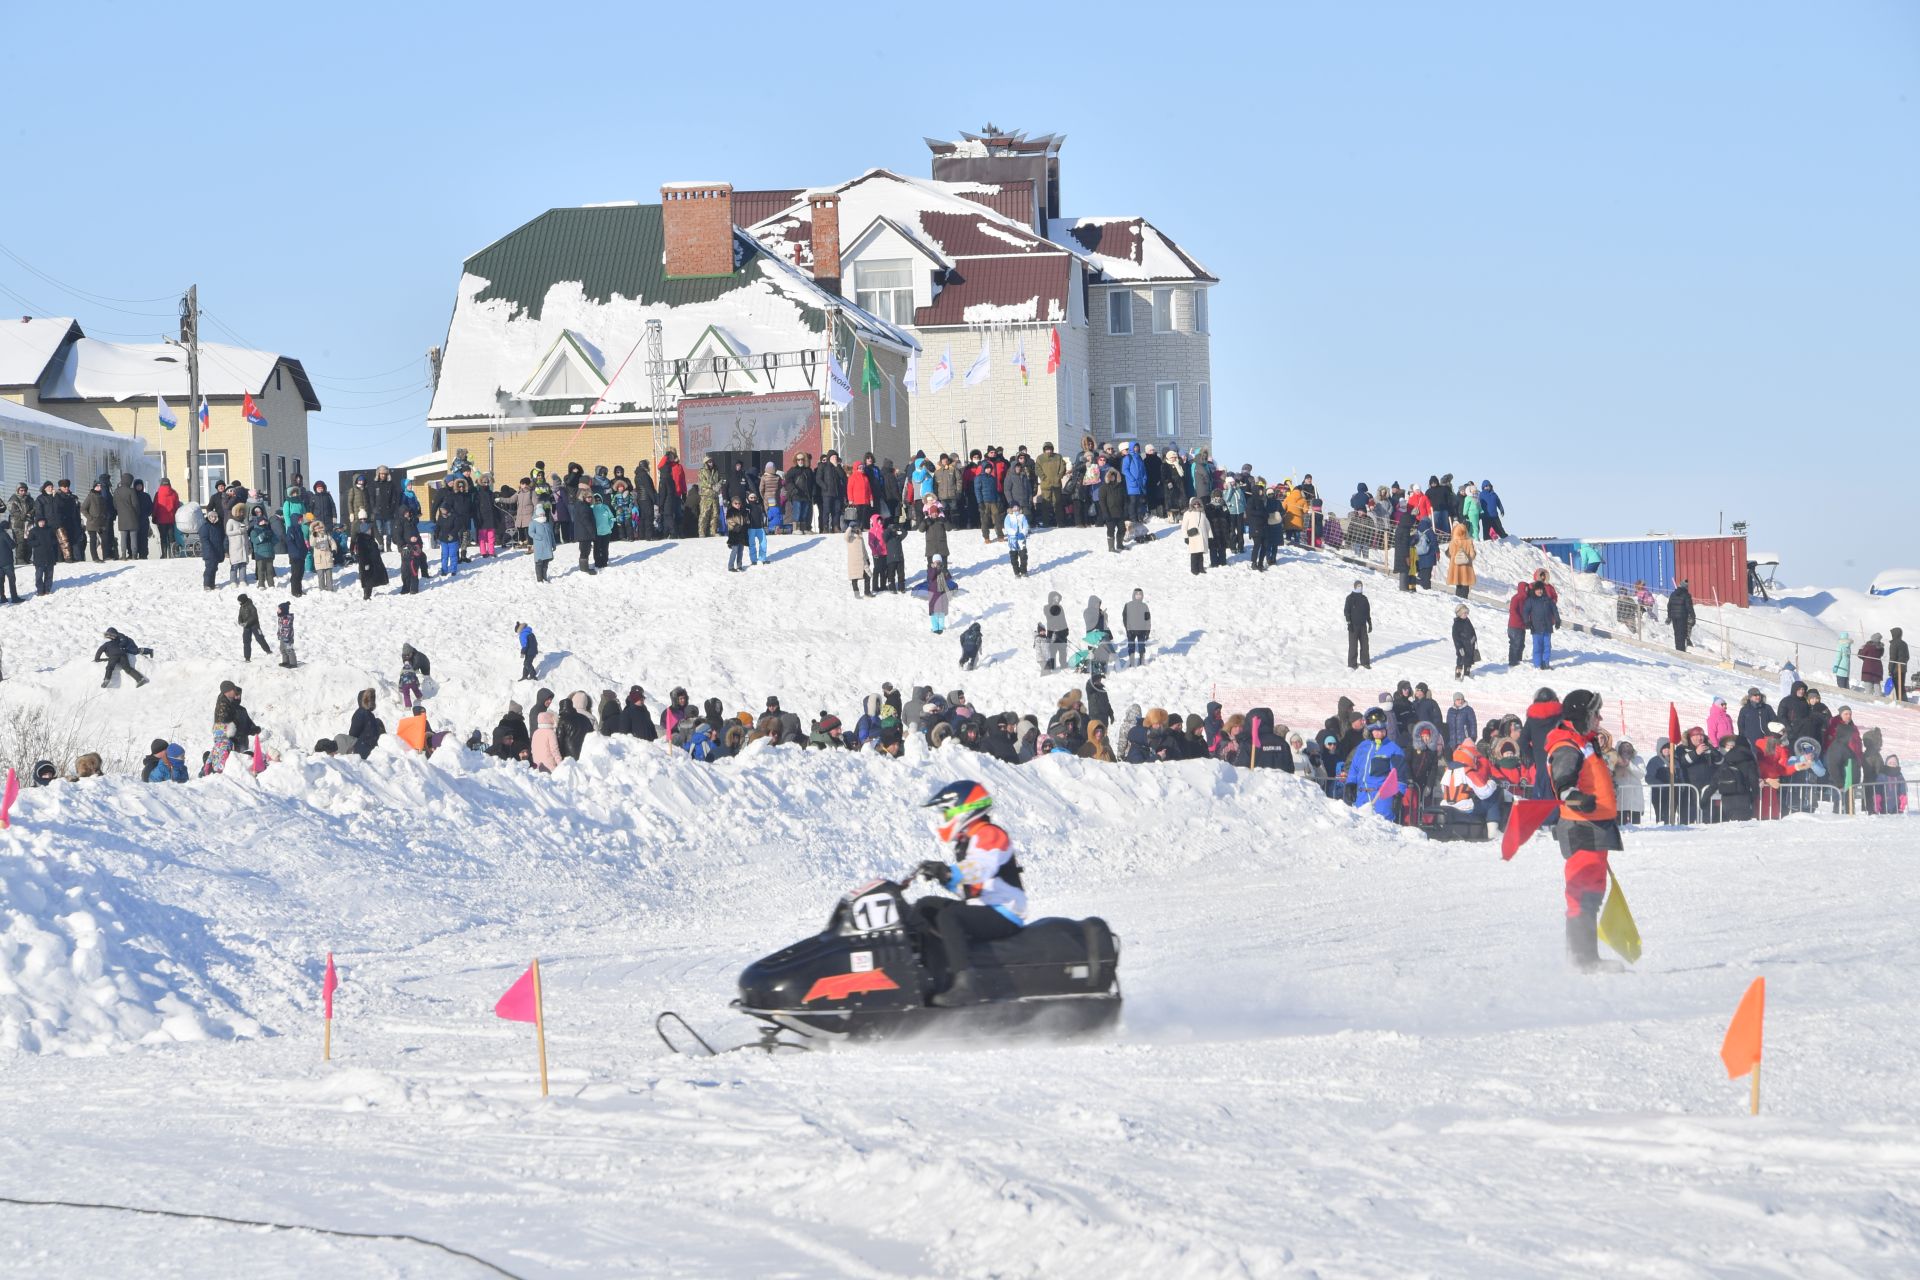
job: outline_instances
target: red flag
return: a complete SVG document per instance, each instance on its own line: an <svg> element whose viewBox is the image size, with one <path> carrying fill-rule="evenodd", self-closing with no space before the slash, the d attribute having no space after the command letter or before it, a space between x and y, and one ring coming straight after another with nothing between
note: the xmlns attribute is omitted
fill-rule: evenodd
<svg viewBox="0 0 1920 1280"><path fill-rule="evenodd" d="M1051 375L1057 372L1061 363L1061 351L1059 330L1056 326L1051 332L1049 353L1046 366L1046 372Z"/></svg>
<svg viewBox="0 0 1920 1280"><path fill-rule="evenodd" d="M1674 703L1670 702L1669 711L1668 741L1676 750L1681 743L1681 736L1680 723Z"/></svg>
<svg viewBox="0 0 1920 1280"><path fill-rule="evenodd" d="M1723 1042L1721 1056L1731 1079L1754 1070L1761 1061L1765 996L1765 977L1758 977L1750 985L1743 997L1730 1024Z"/></svg>
<svg viewBox="0 0 1920 1280"><path fill-rule="evenodd" d="M10 810L21 792L15 768L8 767L4 793L0 798L0 828L10 827Z"/></svg>
<svg viewBox="0 0 1920 1280"><path fill-rule="evenodd" d="M262 427L268 425L267 419L257 406L249 393L245 393L243 408L243 417L248 424L257 427Z"/></svg>
<svg viewBox="0 0 1920 1280"><path fill-rule="evenodd" d="M1550 799L1525 799L1516 801L1509 815L1502 843L1502 858L1510 861L1520 846L1530 839L1555 811L1558 802Z"/></svg>
<svg viewBox="0 0 1920 1280"><path fill-rule="evenodd" d="M333 1017L333 995L339 985L332 953L328 953L323 983L324 1017L330 1021Z"/></svg>
<svg viewBox="0 0 1920 1280"><path fill-rule="evenodd" d="M529 967L498 1001L495 1008L496 1015L502 1019L523 1022L534 1022L538 1021L533 967Z"/></svg>
<svg viewBox="0 0 1920 1280"><path fill-rule="evenodd" d="M251 764L251 772L256 775L264 771L268 763L260 737L256 736L254 740Z"/></svg>

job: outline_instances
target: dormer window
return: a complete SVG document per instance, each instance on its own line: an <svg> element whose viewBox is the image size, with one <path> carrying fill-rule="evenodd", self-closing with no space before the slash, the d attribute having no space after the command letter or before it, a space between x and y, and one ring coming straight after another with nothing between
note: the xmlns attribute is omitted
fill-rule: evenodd
<svg viewBox="0 0 1920 1280"><path fill-rule="evenodd" d="M881 320L892 324L907 325L912 324L914 308L911 259L901 258L857 262L855 267L856 289L856 304Z"/></svg>

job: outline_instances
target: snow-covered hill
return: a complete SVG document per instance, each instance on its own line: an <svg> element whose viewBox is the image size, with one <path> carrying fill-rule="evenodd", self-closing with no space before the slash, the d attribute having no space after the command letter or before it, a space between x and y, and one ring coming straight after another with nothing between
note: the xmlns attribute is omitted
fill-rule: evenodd
<svg viewBox="0 0 1920 1280"><path fill-rule="evenodd" d="M891 759L760 746L712 767L651 744L599 739L551 778L448 750L427 761L385 744L369 762L308 757L298 745L341 729L358 687L391 691L403 640L434 657L434 716L462 729L490 724L519 686L509 624L528 616L554 655L542 681L558 689L645 686L848 714L881 679L962 688L984 709L1050 704L1069 682L1035 672L1027 641L1047 590L1118 603L1140 585L1155 606L1155 660L1111 679L1115 700L1196 710L1216 688L1252 690L1319 718L1339 692L1376 693L1404 675L1450 692L1449 598L1404 598L1376 586L1376 668L1348 680L1339 610L1352 571L1311 559L1193 579L1170 543L1109 557L1095 533L1043 536L1024 583L956 536L962 589L953 622L982 619L990 662L956 675L956 638L930 636L917 599L851 600L835 545L779 539L773 566L727 576L712 545L633 548L613 572L536 588L524 560L506 559L411 598L301 600L301 671L240 668L231 594L203 597L194 565L111 568L92 586L0 613L0 709L57 710L111 754L175 736L199 753L218 680L235 677L283 758L265 771L155 787L115 777L25 792L0 850L0 1196L127 1204L436 1239L523 1275L1236 1275L1904 1273L1920 1253L1920 1121L1907 1080L1920 1032L1903 993L1917 960L1910 819L1820 819L1633 836L1616 862L1648 946L1631 974L1577 978L1561 960L1560 859L1543 839L1506 864L1487 846L1434 845L1326 802L1299 781L1202 762L1126 768L1055 757L1014 769L952 747ZM976 776L995 792L1042 914L1103 914L1123 940L1124 1027L1108 1041L687 1060L668 1056L649 1025L667 1007L726 1037L733 980L743 962L818 928L843 888L935 853L918 802L952 776ZM465 1275L480 1268L419 1246L0 1204L0 1270L39 1274ZM1736 676L1572 636L1556 688L1587 682L1625 703L1699 706ZM1766 1115L1752 1121L1715 1056L1723 1024L1748 979L1770 978ZM555 1098L538 1100L529 1028L492 1019L491 1003L535 953L543 959ZM160 652L147 688L102 690L87 659L102 625L120 625ZM333 1064L319 1062L318 978L328 950L343 970ZM1484 712L1523 703L1539 677L1497 668L1470 690ZM1479 609L1489 653L1504 623Z"/></svg>

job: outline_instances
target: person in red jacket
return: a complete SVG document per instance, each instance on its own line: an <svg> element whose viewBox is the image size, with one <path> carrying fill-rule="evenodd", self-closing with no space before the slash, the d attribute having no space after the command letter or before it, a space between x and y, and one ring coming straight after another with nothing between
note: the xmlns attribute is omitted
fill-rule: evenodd
<svg viewBox="0 0 1920 1280"><path fill-rule="evenodd" d="M1516 590L1509 602L1507 625L1509 646L1507 664L1510 669L1516 666L1523 660L1527 642L1527 631L1522 611L1529 595L1530 583L1524 579L1517 583Z"/></svg>
<svg viewBox="0 0 1920 1280"><path fill-rule="evenodd" d="M1601 725L1602 698L1588 690L1574 690L1561 701L1561 718L1547 739L1547 757L1553 794L1560 802L1556 833L1562 850L1566 908L1566 940L1570 959L1585 972L1599 967L1597 920L1609 883L1608 853L1622 849L1613 774L1604 757L1610 743Z"/></svg>
<svg viewBox="0 0 1920 1280"><path fill-rule="evenodd" d="M1530 795L1535 798L1550 798L1555 792L1550 788L1547 745L1549 737L1564 715L1564 707L1551 688L1541 687L1536 693L1532 703L1528 708L1520 739L1524 761L1531 767L1534 782Z"/></svg>
<svg viewBox="0 0 1920 1280"><path fill-rule="evenodd" d="M171 486L169 478L163 476L152 497L152 519L158 530L161 558L170 558L176 554L175 529L180 502L179 493Z"/></svg>
<svg viewBox="0 0 1920 1280"><path fill-rule="evenodd" d="M668 449L661 457L655 470L659 507L660 530L664 537L677 539L687 487L686 473L675 450Z"/></svg>
<svg viewBox="0 0 1920 1280"><path fill-rule="evenodd" d="M1756 801L1756 818L1762 820L1781 818L1783 811L1781 785L1792 780L1794 771L1785 737L1785 726L1777 720L1768 725L1769 732L1756 743L1754 749L1760 788Z"/></svg>
<svg viewBox="0 0 1920 1280"><path fill-rule="evenodd" d="M864 530L874 509L875 499L871 472L867 463L860 463L847 469L845 502L853 511L853 527Z"/></svg>

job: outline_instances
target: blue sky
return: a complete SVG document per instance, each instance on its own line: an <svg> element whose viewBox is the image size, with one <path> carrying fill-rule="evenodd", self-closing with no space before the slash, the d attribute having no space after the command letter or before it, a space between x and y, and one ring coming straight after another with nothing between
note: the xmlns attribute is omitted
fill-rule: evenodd
<svg viewBox="0 0 1920 1280"><path fill-rule="evenodd" d="M0 310L76 314L96 336L171 330L171 304L103 304L66 291L140 300L199 283L209 338L238 339L302 357L328 408L312 425L315 474L425 450L423 350L443 340L462 258L548 206L655 196L662 180L721 177L741 186L806 186L881 166L926 173L922 138L995 124L1068 135L1062 175L1067 212L1148 215L1223 278L1213 302L1217 455L1274 476L1313 472L1324 491L1444 472L1498 482L1521 534L1616 535L1745 519L1794 581L1861 586L1879 568L1920 561L1895 474L1912 474L1920 406L1920 6L1909 2L1105 6L1048 10L957 10L937 25L890 6L807 7L574 5L95 6L87 23L48 5L9 14L8 194L0 201L0 241L44 276L0 255Z"/></svg>

